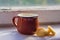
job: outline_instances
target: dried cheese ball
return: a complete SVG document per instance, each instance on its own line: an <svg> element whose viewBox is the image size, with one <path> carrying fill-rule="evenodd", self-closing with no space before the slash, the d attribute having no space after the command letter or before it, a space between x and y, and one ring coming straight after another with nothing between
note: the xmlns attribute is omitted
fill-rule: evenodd
<svg viewBox="0 0 60 40"><path fill-rule="evenodd" d="M40 27L42 28L37 28L36 34L37 36L41 36L42 37L47 35L47 30L46 32L45 28Z"/></svg>
<svg viewBox="0 0 60 40"><path fill-rule="evenodd" d="M48 33L49 36L54 36L56 34L52 27L50 26L48 26L48 31L49 35Z"/></svg>

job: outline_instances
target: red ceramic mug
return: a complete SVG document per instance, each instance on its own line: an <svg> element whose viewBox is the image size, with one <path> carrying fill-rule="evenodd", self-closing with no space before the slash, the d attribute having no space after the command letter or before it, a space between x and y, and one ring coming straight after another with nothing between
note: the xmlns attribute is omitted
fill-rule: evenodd
<svg viewBox="0 0 60 40"><path fill-rule="evenodd" d="M38 14L36 14L32 13L34 14L30 13L29 14L25 13L24 14L22 13L20 14L16 15L18 16L13 17L13 21L12 19L14 25L15 25L19 33L26 34L26 35L30 35L34 34L34 33L36 30L38 26ZM17 23L16 23L15 19L18 18Z"/></svg>

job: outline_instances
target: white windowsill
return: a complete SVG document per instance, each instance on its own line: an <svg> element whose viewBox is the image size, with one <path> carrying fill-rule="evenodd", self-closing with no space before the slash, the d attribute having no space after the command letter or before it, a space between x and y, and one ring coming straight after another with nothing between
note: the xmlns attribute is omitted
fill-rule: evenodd
<svg viewBox="0 0 60 40"><path fill-rule="evenodd" d="M60 10L60 6L24 6L26 7L22 6L24 7L20 6L22 7L0 7L0 10L5 10L12 11L23 10L21 11L28 10Z"/></svg>

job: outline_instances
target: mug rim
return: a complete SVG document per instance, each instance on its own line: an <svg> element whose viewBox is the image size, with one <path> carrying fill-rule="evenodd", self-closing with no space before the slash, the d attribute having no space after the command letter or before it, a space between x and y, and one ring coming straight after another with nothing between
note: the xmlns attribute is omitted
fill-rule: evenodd
<svg viewBox="0 0 60 40"><path fill-rule="evenodd" d="M35 13L21 13L16 16L25 17L37 17L39 15Z"/></svg>

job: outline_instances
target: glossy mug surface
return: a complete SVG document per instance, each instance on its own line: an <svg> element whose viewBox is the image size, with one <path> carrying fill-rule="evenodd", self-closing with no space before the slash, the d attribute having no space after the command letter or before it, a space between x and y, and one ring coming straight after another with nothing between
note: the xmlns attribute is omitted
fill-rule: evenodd
<svg viewBox="0 0 60 40"><path fill-rule="evenodd" d="M26 35L30 35L34 34L34 33L36 30L38 26L38 14L36 14L32 13L34 14L30 13L31 14L27 13L29 14L25 13L24 14L22 13L20 14L16 15L18 16L13 17L13 21L12 19L14 25L15 25L19 33L26 34ZM18 18L17 23L16 23L15 19Z"/></svg>

